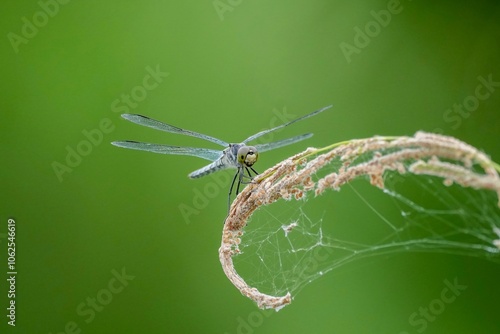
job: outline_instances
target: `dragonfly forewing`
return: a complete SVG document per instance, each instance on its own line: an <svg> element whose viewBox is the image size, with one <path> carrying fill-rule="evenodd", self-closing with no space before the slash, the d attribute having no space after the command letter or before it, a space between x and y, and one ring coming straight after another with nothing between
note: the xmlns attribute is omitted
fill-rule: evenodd
<svg viewBox="0 0 500 334"><path fill-rule="evenodd" d="M312 132L307 134L305 134L293 137L278 141L270 143L267 143L256 145L255 146L259 153L271 150L285 146L290 145L295 143L309 138L313 136Z"/></svg>
<svg viewBox="0 0 500 334"><path fill-rule="evenodd" d="M277 130L292 124L299 121L309 118L323 112L323 111L332 107L332 105L325 107L303 116L289 122L273 128L271 129L264 130L258 133L251 136L242 142L246 143L249 142L269 133Z"/></svg>
<svg viewBox="0 0 500 334"><path fill-rule="evenodd" d="M140 125L167 132L176 134L180 134L194 137L198 138L215 143L221 146L226 147L230 144L213 137L199 133L193 131L187 130L174 126L158 121L148 117L136 114L122 114L121 116L125 119L134 123Z"/></svg>

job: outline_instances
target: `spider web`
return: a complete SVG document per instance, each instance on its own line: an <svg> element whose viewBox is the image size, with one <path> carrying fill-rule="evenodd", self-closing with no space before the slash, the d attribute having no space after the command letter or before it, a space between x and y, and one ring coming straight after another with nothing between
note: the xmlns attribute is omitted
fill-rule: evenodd
<svg viewBox="0 0 500 334"><path fill-rule="evenodd" d="M497 196L493 191L465 188L456 184L449 185L441 178L430 176L420 176L408 173L402 175L395 171L387 171L384 175L384 190L369 185L368 178L356 180L339 191L329 191L320 196L309 194L300 201L278 201L255 212L246 228L239 247L241 254L234 257L235 266L240 275L252 286L264 293L275 295L283 295L289 292L294 296L310 283L330 272L351 262L369 257L406 252L432 252L480 257L500 263L500 250L498 246L500 219ZM334 162L322 173L328 173L340 167L340 162Z"/></svg>

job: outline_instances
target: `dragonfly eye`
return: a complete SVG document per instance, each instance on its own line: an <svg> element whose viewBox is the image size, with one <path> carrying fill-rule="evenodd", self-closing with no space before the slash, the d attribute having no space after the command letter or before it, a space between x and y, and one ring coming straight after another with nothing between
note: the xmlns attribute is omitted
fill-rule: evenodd
<svg viewBox="0 0 500 334"><path fill-rule="evenodd" d="M258 156L258 153L255 147L251 146L242 146L238 151L238 162L248 167L252 166L257 160Z"/></svg>

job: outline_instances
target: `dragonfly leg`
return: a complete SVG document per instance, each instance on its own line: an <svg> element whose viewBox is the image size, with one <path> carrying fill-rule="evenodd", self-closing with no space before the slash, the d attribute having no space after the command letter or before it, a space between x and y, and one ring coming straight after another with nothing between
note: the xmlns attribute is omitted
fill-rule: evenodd
<svg viewBox="0 0 500 334"><path fill-rule="evenodd" d="M246 175L243 175L241 178L241 183L245 184L249 184L252 183L254 177L253 178L250 171L251 169L251 171L256 174L253 176L255 176L259 175L259 173L255 171L252 167L245 167L245 169L248 174L248 176ZM248 181L243 181L243 178L246 178L250 180ZM244 172L242 173L244 174Z"/></svg>
<svg viewBox="0 0 500 334"><path fill-rule="evenodd" d="M232 181L228 195L228 210L229 212L230 204L230 200L233 188L236 181L237 176L238 177L238 181L236 189L236 195L240 194L239 193L239 189L241 184L247 184L251 183L253 178L250 172L250 170L256 174L254 175L258 175L258 171L257 173L252 167L244 167L246 169L242 167L238 167L237 171L234 176ZM244 179L246 178L250 180L251 181L245 181ZM245 169L248 175L249 176L245 175L245 174Z"/></svg>
<svg viewBox="0 0 500 334"><path fill-rule="evenodd" d="M240 170L238 169L233 178L228 195L228 212L229 210L230 204L230 200L234 184L236 180L236 177L240 174ZM238 183L238 189L236 194L238 194L239 187L240 181Z"/></svg>
<svg viewBox="0 0 500 334"><path fill-rule="evenodd" d="M252 168L254 167L250 167L250 169L256 174L254 175L259 175L259 173ZM249 172L249 174L250 174L250 173Z"/></svg>
<svg viewBox="0 0 500 334"><path fill-rule="evenodd" d="M251 183L253 178L251 174L250 169L256 174L254 175L258 175L258 173L251 167L244 167L246 171L248 174L248 176L244 174L244 172L243 168L241 168L242 170L240 178L240 182L243 184L247 184ZM244 178L250 180L248 181L244 181Z"/></svg>
<svg viewBox="0 0 500 334"><path fill-rule="evenodd" d="M245 184L248 183L243 180L246 176L242 167L240 167L239 169L238 167L239 179L238 181L236 195L240 194L239 193L239 188L241 184Z"/></svg>

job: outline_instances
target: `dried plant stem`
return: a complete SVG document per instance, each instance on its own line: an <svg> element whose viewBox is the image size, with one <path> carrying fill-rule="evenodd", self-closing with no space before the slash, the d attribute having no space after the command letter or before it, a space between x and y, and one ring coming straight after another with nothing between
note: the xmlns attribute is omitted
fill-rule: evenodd
<svg viewBox="0 0 500 334"><path fill-rule="evenodd" d="M261 293L255 288L249 286L238 274L233 265L232 257L240 253L239 246L248 220L255 210L261 206L270 204L280 199L302 198L306 192L314 191L315 195L319 195L328 189L337 190L355 178L366 175L370 177L371 184L384 189L384 173L389 170L405 173L442 177L445 185L458 184L462 186L495 191L500 199L500 179L498 175L500 167L489 159L486 155L475 148L454 138L440 135L418 132L412 137L375 137L344 142L320 149L311 148L285 160L256 177L234 201L225 222L219 256L225 274L241 293L255 301L260 308L272 308L278 310L291 302L292 297L289 292L284 296L272 296ZM310 177L334 159L340 159L343 163L339 170L323 177L314 183ZM357 163L355 159L368 154L369 158ZM473 166L480 166L482 173L472 169Z"/></svg>

